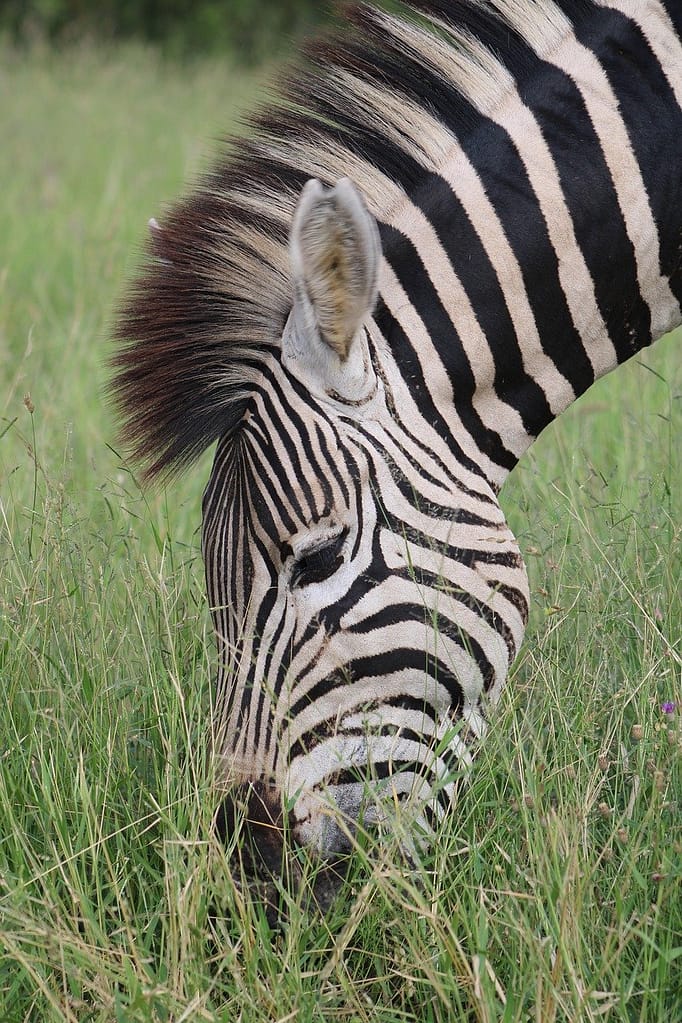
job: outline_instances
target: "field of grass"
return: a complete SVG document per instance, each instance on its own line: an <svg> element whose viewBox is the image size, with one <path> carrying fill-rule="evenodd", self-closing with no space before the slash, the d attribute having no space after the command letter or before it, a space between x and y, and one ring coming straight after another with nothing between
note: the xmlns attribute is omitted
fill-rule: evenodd
<svg viewBox="0 0 682 1023"><path fill-rule="evenodd" d="M213 806L205 764L205 731L210 709L213 648L205 605L197 532L207 461L167 492L143 493L115 444L112 418L104 400L108 328L123 281L133 266L146 223L200 166L209 139L228 129L257 86L257 76L235 75L217 63L168 68L143 49L109 53L95 49L59 55L0 53L0 829L0 1019L5 1023L163 1023L167 1021L395 1023L409 1021L681 1023L682 1012L682 768L680 336L668 338L592 390L541 439L505 487L504 506L528 556L534 605L527 641L466 794L421 872L403 871L389 848L373 858L359 853L344 895L325 919L291 904L287 928L272 934L261 912L233 887L224 855L210 829Z"/></svg>

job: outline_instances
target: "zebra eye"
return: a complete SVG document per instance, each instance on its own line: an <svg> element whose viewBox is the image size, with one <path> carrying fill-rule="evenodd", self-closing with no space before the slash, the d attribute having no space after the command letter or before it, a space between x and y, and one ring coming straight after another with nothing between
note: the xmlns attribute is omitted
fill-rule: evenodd
<svg viewBox="0 0 682 1023"><path fill-rule="evenodd" d="M347 527L339 535L327 540L318 547L304 551L296 560L292 570L290 584L291 588L302 587L325 580L339 568L343 561L342 548L348 532Z"/></svg>

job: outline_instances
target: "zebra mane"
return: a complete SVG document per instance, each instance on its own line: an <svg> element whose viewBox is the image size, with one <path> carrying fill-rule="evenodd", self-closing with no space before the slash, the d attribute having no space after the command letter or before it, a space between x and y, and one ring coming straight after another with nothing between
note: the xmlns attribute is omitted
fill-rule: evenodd
<svg viewBox="0 0 682 1023"><path fill-rule="evenodd" d="M120 346L114 358L113 401L122 422L122 437L149 479L186 467L218 437L236 433L264 361L277 356L292 297L287 243L289 226L301 188L311 176L329 185L345 175L356 181L377 221L399 227L401 203L415 189L424 170L436 172L462 135L472 128L471 106L485 115L530 73L529 44L539 53L549 52L589 4L576 0L415 0L397 16L357 3L340 10L342 25L311 41L279 81L278 96L249 118L247 137L232 144L229 157L222 160L154 227L145 265L130 291L114 331Z"/></svg>

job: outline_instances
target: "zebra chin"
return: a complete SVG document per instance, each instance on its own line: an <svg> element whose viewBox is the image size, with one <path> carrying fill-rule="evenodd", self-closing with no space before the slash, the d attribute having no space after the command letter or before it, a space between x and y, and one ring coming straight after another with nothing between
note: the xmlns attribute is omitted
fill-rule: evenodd
<svg viewBox="0 0 682 1023"><path fill-rule="evenodd" d="M326 913L345 880L351 848L347 829L328 820L325 830L324 850L313 848L306 840L292 810L287 811L281 793L275 784L265 779L238 783L226 794L216 813L214 824L219 839L230 851L230 867L235 885L263 906L269 923L275 928L286 920L286 906L291 902Z"/></svg>

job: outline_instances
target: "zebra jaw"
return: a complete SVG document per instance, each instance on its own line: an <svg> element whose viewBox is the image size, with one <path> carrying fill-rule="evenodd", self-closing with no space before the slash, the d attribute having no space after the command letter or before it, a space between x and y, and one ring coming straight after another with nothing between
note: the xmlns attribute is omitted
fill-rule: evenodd
<svg viewBox="0 0 682 1023"><path fill-rule="evenodd" d="M372 365L364 323L371 314L377 297L381 249L377 225L355 185L347 177L328 190L313 178L302 190L292 222L289 245L294 291L293 306L282 337L282 362L285 368L314 395L352 405L365 405L377 392L377 380Z"/></svg>

